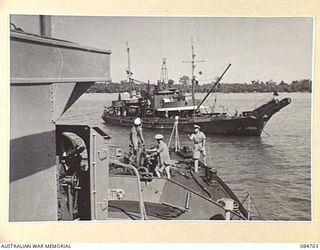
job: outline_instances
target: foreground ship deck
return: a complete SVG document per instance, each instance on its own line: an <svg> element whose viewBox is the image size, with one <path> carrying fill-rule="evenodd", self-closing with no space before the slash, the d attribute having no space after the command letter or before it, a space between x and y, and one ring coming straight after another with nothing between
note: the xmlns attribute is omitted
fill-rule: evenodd
<svg viewBox="0 0 320 250"><path fill-rule="evenodd" d="M218 177L217 172L213 169L202 165L201 171L196 173L192 170L193 162L190 158L186 158L184 154L170 152L174 163L171 171L172 175L171 179L154 177L150 168L142 168L143 171L139 172L139 179L129 171L130 169L122 163L116 161L111 164L110 175L110 187L109 192L111 200L108 205L109 217L116 219L137 219L146 218L146 219L183 220L246 220L250 218L248 213L236 196L227 185ZM140 186L136 186L138 181L141 181ZM139 203L139 196L142 198L141 203Z"/></svg>

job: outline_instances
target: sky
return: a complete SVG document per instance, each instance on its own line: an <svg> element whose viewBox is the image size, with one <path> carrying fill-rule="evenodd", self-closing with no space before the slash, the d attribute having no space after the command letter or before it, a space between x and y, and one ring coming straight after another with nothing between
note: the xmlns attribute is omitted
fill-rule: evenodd
<svg viewBox="0 0 320 250"><path fill-rule="evenodd" d="M249 83L253 80L267 81L272 79L277 82L284 81L290 84L292 80L312 79L313 27L313 19L309 17L183 17L94 17L66 16L52 16L52 29L53 37L72 41L87 46L111 50L111 74L112 80L117 82L126 79L127 58L126 43L129 42L133 78L146 82L148 80L155 83L160 77L162 58L167 58L168 76L176 82L184 75L191 76L191 64L182 62L191 59L191 37L193 37L196 60L206 60L196 64L196 77L202 84L211 82L222 73L229 63L233 64L222 80L226 83ZM12 21L21 22L22 18L16 17ZM23 25L29 23L24 20ZM202 71L202 76L197 72Z"/></svg>

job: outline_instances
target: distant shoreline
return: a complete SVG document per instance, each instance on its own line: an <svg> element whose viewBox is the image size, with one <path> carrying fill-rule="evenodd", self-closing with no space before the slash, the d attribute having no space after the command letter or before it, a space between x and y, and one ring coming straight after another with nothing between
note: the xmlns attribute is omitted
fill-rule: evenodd
<svg viewBox="0 0 320 250"><path fill-rule="evenodd" d="M271 81L264 82L259 80L250 82L250 84L246 83L223 83L218 86L213 92L220 93L268 93L276 91L277 92L282 93L303 92L312 93L312 81L308 79L304 79L302 80L293 81L289 84L282 81L278 83ZM139 84L135 83L130 84L125 81L119 82L121 83L109 82L110 83L101 82L93 84L87 91L87 93L123 93L128 92L132 89L138 92L145 92L157 88L157 84L153 84L143 83ZM211 89L213 85L212 83L200 85L195 84L195 93L208 93ZM169 87L176 89L180 92L191 92L191 88L190 84L176 84L172 83Z"/></svg>
<svg viewBox="0 0 320 250"><path fill-rule="evenodd" d="M227 94L254 94L269 93L273 93L273 91L268 91L264 92L214 92L212 93ZM116 94L120 93L123 94L128 93L128 94L130 93L126 91L122 92L100 92L86 91L86 94ZM290 91L292 92L284 91L278 91L278 93L299 93L312 94L312 92L308 91ZM207 92L205 92L195 92L195 94L203 94Z"/></svg>

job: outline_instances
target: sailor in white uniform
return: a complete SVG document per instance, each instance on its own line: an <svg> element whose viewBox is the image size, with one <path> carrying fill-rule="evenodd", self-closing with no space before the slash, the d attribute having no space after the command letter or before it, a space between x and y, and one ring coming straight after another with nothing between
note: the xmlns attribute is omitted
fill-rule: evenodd
<svg viewBox="0 0 320 250"><path fill-rule="evenodd" d="M171 168L171 162L170 158L169 149L167 145L163 140L164 136L161 134L157 134L155 137L158 143L157 148L149 150L146 151L149 152L154 152L148 156L152 156L156 154L158 155L158 164L155 169L155 171L158 177L161 177L161 173L162 173L164 169L167 175L167 178L171 178L170 170Z"/></svg>
<svg viewBox="0 0 320 250"><path fill-rule="evenodd" d="M206 152L205 148L206 138L205 134L201 131L200 130L200 126L198 125L194 125L194 133L191 135L189 135L190 140L193 141L194 145L193 148L194 152L193 154L194 164L194 168L195 172L198 172L199 170L199 160L202 154L203 158L203 162L206 166Z"/></svg>

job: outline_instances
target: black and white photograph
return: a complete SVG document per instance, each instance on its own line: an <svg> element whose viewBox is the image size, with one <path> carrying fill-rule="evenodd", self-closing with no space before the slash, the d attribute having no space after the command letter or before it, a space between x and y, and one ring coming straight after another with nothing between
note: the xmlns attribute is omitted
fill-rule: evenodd
<svg viewBox="0 0 320 250"><path fill-rule="evenodd" d="M23 15L11 14L10 19L10 157L9 222L34 221L131 220L215 220L312 221L311 174L311 142L314 17L259 17L91 16Z"/></svg>
<svg viewBox="0 0 320 250"><path fill-rule="evenodd" d="M10 141L8 222L19 222L87 221L146 220L211 221L217 220L250 222L259 221L312 222L312 140L314 36L314 16L271 17L174 16L101 16L10 14Z"/></svg>

